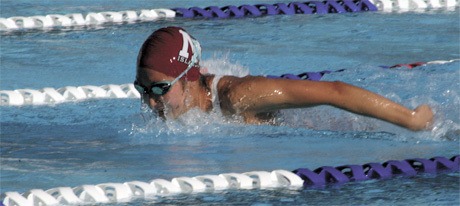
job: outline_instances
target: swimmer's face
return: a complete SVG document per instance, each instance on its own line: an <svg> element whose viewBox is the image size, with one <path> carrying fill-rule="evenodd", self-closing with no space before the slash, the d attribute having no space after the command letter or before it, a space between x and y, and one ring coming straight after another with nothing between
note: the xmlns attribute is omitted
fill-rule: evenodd
<svg viewBox="0 0 460 206"><path fill-rule="evenodd" d="M149 105L151 109L158 113L162 118L176 118L180 115L186 112L185 99L186 97L185 92L183 89L183 82L179 80L171 86L170 90L164 95L157 95L150 93L146 94L142 94L143 101ZM175 78L166 75L160 72L150 69L138 69L137 80L140 85L144 87L148 87L154 83L164 81L172 82Z"/></svg>

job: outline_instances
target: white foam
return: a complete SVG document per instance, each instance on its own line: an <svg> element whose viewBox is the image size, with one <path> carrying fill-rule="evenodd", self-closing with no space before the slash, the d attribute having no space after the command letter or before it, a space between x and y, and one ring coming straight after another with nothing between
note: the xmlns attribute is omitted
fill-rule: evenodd
<svg viewBox="0 0 460 206"><path fill-rule="evenodd" d="M214 54L213 58L201 62L202 67L206 68L207 72L207 73L219 75L229 75L241 77L249 75L249 71L248 68L233 62L229 59L229 53L227 53L221 56L217 56L217 54Z"/></svg>

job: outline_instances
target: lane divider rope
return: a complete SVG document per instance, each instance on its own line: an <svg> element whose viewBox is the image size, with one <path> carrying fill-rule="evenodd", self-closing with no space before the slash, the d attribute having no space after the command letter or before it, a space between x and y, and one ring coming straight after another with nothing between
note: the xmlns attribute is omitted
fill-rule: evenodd
<svg viewBox="0 0 460 206"><path fill-rule="evenodd" d="M140 98L140 95L132 83L126 83L128 84L116 85L112 84L100 86L94 86L90 85L82 86L68 86L56 89L49 87L38 90L30 89L0 90L0 106L12 106L35 105L52 105L62 103L80 101L94 99L121 98ZM333 71L324 71L320 72L306 72L304 77L299 77L298 75L286 74L280 76L266 75L270 78L279 78L302 79L312 80L316 81L320 80L323 75L327 73L331 73ZM381 68L390 69L404 68L411 69L415 67L436 64L444 64L459 61L460 59L452 59L454 60L442 61L444 60L425 62L419 62L411 64L400 64L392 66L380 66Z"/></svg>
<svg viewBox="0 0 460 206"><path fill-rule="evenodd" d="M97 13L91 12L85 15L79 13L67 14L63 15L59 14L51 14L44 16L29 16L31 17L18 16L6 18L0 18L0 30L34 29L43 29L57 27L72 27L98 25L109 23L129 23L141 21L151 21L155 20L175 17L175 12L169 9L151 9L153 10L127 11L120 11L116 12L112 11L102 12Z"/></svg>
<svg viewBox="0 0 460 206"><path fill-rule="evenodd" d="M459 0L325 0L321 1L315 1L284 3L247 5L235 6L231 5L222 7L212 6L204 8L195 7L187 8L159 9L145 9L137 11L130 10L120 11L90 12L85 15L80 13L66 14L51 14L43 16L17 16L6 18L0 18L0 31L9 31L35 29L42 29L65 28L91 26L113 23L117 24L124 23L131 23L149 21L154 21L162 19L179 17L186 18L207 18L254 17L270 15L317 14L337 13L360 12L370 11L393 12L423 11L430 9L437 9L454 10L459 4Z"/></svg>
<svg viewBox="0 0 460 206"><path fill-rule="evenodd" d="M131 84L113 85L114 84L99 86L92 86L90 85L74 87L76 86L68 86L57 89L49 87L38 90L28 89L6 90L0 90L0 106L40 105L55 104L74 101L79 101L91 99L112 98L140 98L139 92L135 89L134 85L130 83Z"/></svg>
<svg viewBox="0 0 460 206"><path fill-rule="evenodd" d="M305 168L299 168L292 172L284 170L275 170L271 172L263 171L255 171L243 173L227 173L216 175L205 175L193 177L180 177L174 178L170 181L163 179L155 179L149 182L133 181L121 183L105 183L94 185L83 185L75 187L59 187L46 190L34 189L22 194L15 192L5 192L3 204L7 206L21 206L38 205L42 206L55 205L63 205L113 203L124 203L141 199L153 201L159 197L169 195L219 191L230 189L261 189L287 187L293 189L299 189L307 187L323 187L329 184L344 183L355 181L363 181L373 179L387 179L399 176L408 177L424 173L430 173L434 174L452 172L458 172L460 167L460 154L449 159L444 157L435 157L428 159L418 158L408 159L400 161L392 160L382 163L369 163L362 165L346 165L337 167L325 166L312 170Z"/></svg>

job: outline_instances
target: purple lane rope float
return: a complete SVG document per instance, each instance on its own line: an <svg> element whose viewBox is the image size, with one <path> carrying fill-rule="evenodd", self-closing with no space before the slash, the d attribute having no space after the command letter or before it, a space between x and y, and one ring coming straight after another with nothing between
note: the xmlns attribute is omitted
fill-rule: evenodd
<svg viewBox="0 0 460 206"><path fill-rule="evenodd" d="M460 154L450 158L442 157L434 157L429 159L417 158L402 160L390 160L383 163L369 163L362 165L346 165L335 167L325 166L312 170L305 168L300 168L293 171L275 170L271 172L261 171L255 171L243 173L225 173L217 175L205 175L193 177L180 177L174 178L170 181L162 179L155 179L149 182L134 181L122 183L104 183L96 185L85 185L74 187L61 187L49 189L45 191L40 189L33 189L23 194L16 192L6 192L2 203L7 206L38 205L42 206L51 205L61 205L115 203L126 203L134 200L145 199L154 200L157 196L219 191L229 189L261 189L281 187L299 188L322 187L332 184L343 184L348 182L378 179L382 180L400 176L407 177L415 176L424 173L434 174L458 172L460 167Z"/></svg>
<svg viewBox="0 0 460 206"><path fill-rule="evenodd" d="M369 163L362 165L346 165L337 167L323 166L312 171L306 168L300 168L292 171L304 180L304 186L322 186L333 183L344 183L352 181L363 181L373 179L388 179L397 176L414 176L421 173L429 173L434 174L442 172L450 172L459 171L460 161L460 156L458 155L449 159L444 157L435 157L428 159L418 158L408 159L400 161L392 160L382 163Z"/></svg>
<svg viewBox="0 0 460 206"><path fill-rule="evenodd" d="M267 15L280 15L309 14L347 13L350 12L378 11L376 6L367 0L343 0L339 1L333 0L328 0L326 1L319 1L297 2L288 3L264 4L233 6L228 6L220 7L212 6L204 8L195 7L189 8L174 8L171 10L175 11L177 16L188 18L204 17L205 18L214 18L245 17L245 16L256 17Z"/></svg>

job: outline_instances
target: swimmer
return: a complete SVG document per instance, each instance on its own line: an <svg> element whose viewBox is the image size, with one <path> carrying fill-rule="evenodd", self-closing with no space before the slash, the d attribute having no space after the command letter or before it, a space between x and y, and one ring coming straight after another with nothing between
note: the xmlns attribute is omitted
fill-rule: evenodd
<svg viewBox="0 0 460 206"><path fill-rule="evenodd" d="M236 77L232 76L221 76L201 73L199 64L201 55L200 43L182 28L176 27L166 27L158 30L151 34L143 44L138 54L136 78L134 85L141 95L141 99L145 103L162 118L176 118L193 108L198 108L203 111L209 112L218 107L224 116L238 115L242 117L246 123L260 124L269 122L274 119L276 112L283 109L303 108L321 105L329 105L358 114L383 120L406 128L415 131L426 129L432 124L433 113L429 105L421 105L412 110L379 95L361 88L338 81L331 82L323 81L295 80L257 76Z"/></svg>

